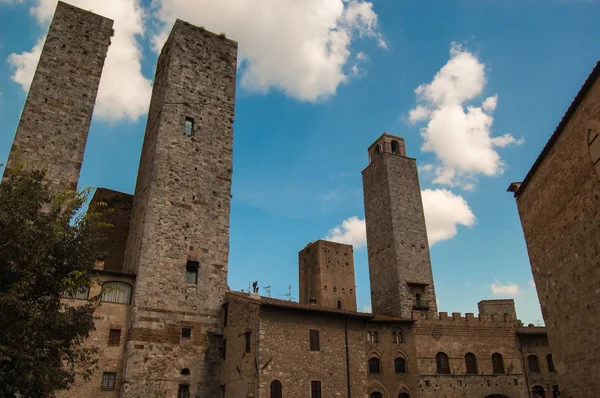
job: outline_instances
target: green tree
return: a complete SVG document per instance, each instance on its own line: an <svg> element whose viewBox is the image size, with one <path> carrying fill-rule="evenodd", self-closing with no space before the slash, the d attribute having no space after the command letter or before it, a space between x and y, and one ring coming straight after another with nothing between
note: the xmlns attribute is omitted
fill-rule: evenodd
<svg viewBox="0 0 600 398"><path fill-rule="evenodd" d="M61 297L89 288L89 274L97 258L97 246L104 234L103 209L99 206L86 212L80 212L87 201L89 190L52 192L41 171L25 171L22 166L6 172L8 177L0 185L0 397L53 397L56 390L68 389L78 374L88 378L95 368L95 349L81 346L93 327L93 313L98 304L98 298L93 298L78 306L69 306Z"/></svg>

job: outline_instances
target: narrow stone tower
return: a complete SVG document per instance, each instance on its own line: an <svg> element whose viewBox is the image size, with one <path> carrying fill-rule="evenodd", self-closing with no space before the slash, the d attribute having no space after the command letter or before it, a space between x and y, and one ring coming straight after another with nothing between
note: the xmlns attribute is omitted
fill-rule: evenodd
<svg viewBox="0 0 600 398"><path fill-rule="evenodd" d="M14 167L17 161L22 162L26 168L38 168L47 171L46 177L52 184L52 190L77 187L78 180L99 83L112 32L113 21L106 18L59 1L56 9L26 101L17 130L7 164L7 171Z"/></svg>
<svg viewBox="0 0 600 398"><path fill-rule="evenodd" d="M299 271L300 303L307 304L315 304L320 306L351 311L356 311L355 275L354 270L353 247L349 245L320 240L309 244L299 253Z"/></svg>
<svg viewBox="0 0 600 398"><path fill-rule="evenodd" d="M178 392L185 396L219 397L221 359L219 354L222 332L220 313L227 287L234 109L236 74L237 43L182 21L177 20L159 56L134 197L133 210L125 258L125 271L137 274L126 354L123 390L123 397L177 396Z"/></svg>
<svg viewBox="0 0 600 398"><path fill-rule="evenodd" d="M420 187L415 159L407 157L404 139L384 133L369 149L369 166L362 172L363 182L372 305L373 312L410 318L413 310L437 312L437 306Z"/></svg>

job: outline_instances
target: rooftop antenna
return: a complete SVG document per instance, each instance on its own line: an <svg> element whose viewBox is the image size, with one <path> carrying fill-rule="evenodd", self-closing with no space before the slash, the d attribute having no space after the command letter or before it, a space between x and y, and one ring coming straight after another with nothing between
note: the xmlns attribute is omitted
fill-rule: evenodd
<svg viewBox="0 0 600 398"><path fill-rule="evenodd" d="M270 299L271 295L271 286L266 286L262 288L266 291L267 297L269 297Z"/></svg>

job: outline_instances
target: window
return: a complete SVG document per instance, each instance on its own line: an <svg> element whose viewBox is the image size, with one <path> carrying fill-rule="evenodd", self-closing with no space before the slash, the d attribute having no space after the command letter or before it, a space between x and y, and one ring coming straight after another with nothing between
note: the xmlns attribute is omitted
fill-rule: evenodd
<svg viewBox="0 0 600 398"><path fill-rule="evenodd" d="M188 136L194 135L193 134L194 126L194 119L190 117L186 117L185 119L185 123L184 134Z"/></svg>
<svg viewBox="0 0 600 398"><path fill-rule="evenodd" d="M370 398L383 398L383 396L381 392L374 392L370 394Z"/></svg>
<svg viewBox="0 0 600 398"><path fill-rule="evenodd" d="M382 149L380 144L377 144L376 149L377 155L381 155Z"/></svg>
<svg viewBox="0 0 600 398"><path fill-rule="evenodd" d="M466 373L469 374L478 374L478 370L476 356L472 353L467 353L465 356Z"/></svg>
<svg viewBox="0 0 600 398"><path fill-rule="evenodd" d="M220 355L223 360L227 359L226 358L226 353L227 341L225 338L223 341L223 346L222 344Z"/></svg>
<svg viewBox="0 0 600 398"><path fill-rule="evenodd" d="M404 358L400 357L399 357L394 360L395 373L406 373L406 361Z"/></svg>
<svg viewBox="0 0 600 398"><path fill-rule="evenodd" d="M182 328L181 337L186 338L191 338L191 328Z"/></svg>
<svg viewBox="0 0 600 398"><path fill-rule="evenodd" d="M393 343L395 344L399 344L403 343L403 336L402 332L398 331L399 332L393 332Z"/></svg>
<svg viewBox="0 0 600 398"><path fill-rule="evenodd" d="M337 302L337 309L342 309L342 303L339 299Z"/></svg>
<svg viewBox="0 0 600 398"><path fill-rule="evenodd" d="M246 332L245 335L245 352L247 353L251 352L251 332Z"/></svg>
<svg viewBox="0 0 600 398"><path fill-rule="evenodd" d="M185 368L181 370L180 375L190 375L190 370L187 368Z"/></svg>
<svg viewBox="0 0 600 398"><path fill-rule="evenodd" d="M113 303L130 304L131 302L132 290L132 286L126 283L118 282L105 282L102 286L102 293L101 297L102 301L107 302Z"/></svg>
<svg viewBox="0 0 600 398"><path fill-rule="evenodd" d="M190 398L190 396L189 385L184 384L180 384L179 386L177 398Z"/></svg>
<svg viewBox="0 0 600 398"><path fill-rule="evenodd" d="M228 311L229 307L228 303L227 303L223 305L223 326L226 327L228 323Z"/></svg>
<svg viewBox="0 0 600 398"><path fill-rule="evenodd" d="M493 373L496 374L503 374L505 373L502 355L498 353L494 353L492 356L492 361Z"/></svg>
<svg viewBox="0 0 600 398"><path fill-rule="evenodd" d="M545 392L543 387L539 386L535 386L532 388L532 392L533 398L544 398L545 396Z"/></svg>
<svg viewBox="0 0 600 398"><path fill-rule="evenodd" d="M120 344L121 329L110 329L109 334L108 346L119 346Z"/></svg>
<svg viewBox="0 0 600 398"><path fill-rule="evenodd" d="M82 286L78 291L72 294L63 294L63 297L73 299L78 299L87 300L89 297L89 286L85 285L87 286Z"/></svg>
<svg viewBox="0 0 600 398"><path fill-rule="evenodd" d="M600 178L600 135L598 131L594 130L589 130L588 135L588 141L589 151L591 158L591 160L595 168L598 178Z"/></svg>
<svg viewBox="0 0 600 398"><path fill-rule="evenodd" d="M270 386L270 398L282 398L282 385L280 381L276 380L273 380Z"/></svg>
<svg viewBox="0 0 600 398"><path fill-rule="evenodd" d="M310 350L313 351L320 351L320 331L318 330L310 330L309 332L310 346Z"/></svg>
<svg viewBox="0 0 600 398"><path fill-rule="evenodd" d="M367 334L367 339L368 343L378 343L378 333L374 331L368 331Z"/></svg>
<svg viewBox="0 0 600 398"><path fill-rule="evenodd" d="M197 261L188 261L186 265L186 277L185 282L191 284L195 284L197 283L197 279L199 264Z"/></svg>
<svg viewBox="0 0 600 398"><path fill-rule="evenodd" d="M538 357L535 355L530 355L527 357L528 365L530 372L540 372L540 366Z"/></svg>
<svg viewBox="0 0 600 398"><path fill-rule="evenodd" d="M321 398L321 381L311 381L311 398Z"/></svg>
<svg viewBox="0 0 600 398"><path fill-rule="evenodd" d="M436 356L436 361L437 373L440 374L450 374L449 360L447 354L443 353L444 352L439 352Z"/></svg>
<svg viewBox="0 0 600 398"><path fill-rule="evenodd" d="M102 376L102 383L101 390L104 391L114 391L115 389L116 373L110 373L104 372Z"/></svg>
<svg viewBox="0 0 600 398"><path fill-rule="evenodd" d="M380 374L380 362L379 358L375 357L373 357L368 360L368 370L369 374Z"/></svg>
<svg viewBox="0 0 600 398"><path fill-rule="evenodd" d="M392 154L400 154L399 149L399 145L398 141L394 141L396 140L392 141L391 146L392 150Z"/></svg>
<svg viewBox="0 0 600 398"><path fill-rule="evenodd" d="M431 385L431 384L430 380L425 380L425 385L426 387L430 387Z"/></svg>
<svg viewBox="0 0 600 398"><path fill-rule="evenodd" d="M555 368L553 360L552 354L548 354L546 357L548 369L549 372L555 372Z"/></svg>
<svg viewBox="0 0 600 398"><path fill-rule="evenodd" d="M458 387L462 387L463 385L463 384L462 380L457 380L457 385Z"/></svg>

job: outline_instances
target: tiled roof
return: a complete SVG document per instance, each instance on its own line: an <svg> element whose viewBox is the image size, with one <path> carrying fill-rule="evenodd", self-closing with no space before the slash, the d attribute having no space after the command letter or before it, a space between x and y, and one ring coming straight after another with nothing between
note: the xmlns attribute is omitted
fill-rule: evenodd
<svg viewBox="0 0 600 398"><path fill-rule="evenodd" d="M374 318L370 321L373 322L414 322L414 320L412 319L393 316L383 315L374 315Z"/></svg>
<svg viewBox="0 0 600 398"><path fill-rule="evenodd" d="M308 304L304 304L296 302L276 299L260 296L257 294L252 294L233 291L228 291L227 294L232 296L237 297L254 302L262 306L269 306L294 310L328 313L354 317L358 317L370 319L374 317L374 314L343 310Z"/></svg>
<svg viewBox="0 0 600 398"><path fill-rule="evenodd" d="M577 95L548 141L523 181L513 195L516 197L523 191L535 172L562 132L564 128L596 80L600 75L600 61L598 61Z"/></svg>

